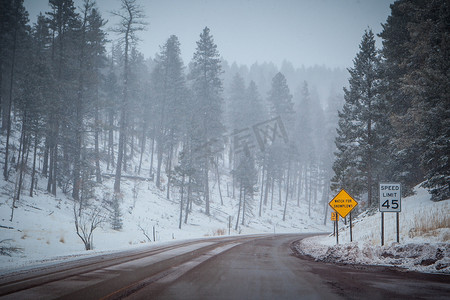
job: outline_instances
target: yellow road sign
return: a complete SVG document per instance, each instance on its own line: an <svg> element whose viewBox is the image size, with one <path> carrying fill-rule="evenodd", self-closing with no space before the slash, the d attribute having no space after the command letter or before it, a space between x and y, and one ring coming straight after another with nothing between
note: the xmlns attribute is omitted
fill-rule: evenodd
<svg viewBox="0 0 450 300"><path fill-rule="evenodd" d="M345 218L358 204L345 190L341 190L329 203L330 206L343 218Z"/></svg>
<svg viewBox="0 0 450 300"><path fill-rule="evenodd" d="M337 212L331 212L331 221L338 221L339 219L339 214L338 216Z"/></svg>

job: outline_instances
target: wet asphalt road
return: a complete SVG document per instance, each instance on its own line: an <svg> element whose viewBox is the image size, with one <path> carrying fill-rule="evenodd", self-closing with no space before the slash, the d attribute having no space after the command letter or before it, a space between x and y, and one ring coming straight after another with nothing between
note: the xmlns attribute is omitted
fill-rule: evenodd
<svg viewBox="0 0 450 300"><path fill-rule="evenodd" d="M242 236L178 242L164 246L151 245L141 251L119 253L114 255L102 255L92 258L59 264L50 267L32 269L14 274L0 276L0 299L178 299L327 299L450 299L450 276L426 274L404 271L390 267L372 266L344 265L316 262L311 258L298 255L293 249L292 244L310 235L305 234L285 235Z"/></svg>
<svg viewBox="0 0 450 300"><path fill-rule="evenodd" d="M425 274L400 271L392 268L364 266L350 266L330 264L316 262L309 258L296 256L291 247L292 242L302 238L306 235L282 235L263 238L244 243L208 260L185 274L173 282L162 284L156 283L147 287L132 295L129 299L325 299L329 300L334 299L450 299L450 276Z"/></svg>

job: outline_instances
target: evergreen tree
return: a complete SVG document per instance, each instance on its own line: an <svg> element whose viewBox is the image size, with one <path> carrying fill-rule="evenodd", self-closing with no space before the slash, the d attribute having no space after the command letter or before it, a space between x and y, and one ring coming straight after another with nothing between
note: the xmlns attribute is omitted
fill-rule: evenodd
<svg viewBox="0 0 450 300"><path fill-rule="evenodd" d="M181 138L185 115L183 113L186 103L186 87L184 74L183 72L184 68L180 52L180 44L176 36L172 35L163 46L160 54L156 60L156 65L152 75L152 91L154 94L155 107L158 112L156 115L157 129L156 135L157 147L157 162L156 185L160 188L160 181L163 153L167 153L167 163L168 183L167 188L169 193L170 181L170 173L172 169L171 165L174 151L178 142Z"/></svg>
<svg viewBox="0 0 450 300"><path fill-rule="evenodd" d="M31 122L31 127L34 137L33 163L31 172L30 197L32 197L36 178L36 165L38 152L37 151L41 140L44 135L46 120L46 99L51 98L54 87L54 82L51 69L50 58L51 37L49 27L43 14L39 14L37 21L32 30L32 50L29 56L30 60L28 64L29 71L26 73L25 85L29 92L29 95L24 97L26 100L25 106L32 111L30 112ZM46 87L44 90L40 87Z"/></svg>
<svg viewBox="0 0 450 300"><path fill-rule="evenodd" d="M289 136L293 130L294 112L292 98L286 79L279 71L273 78L271 88L268 94L268 100L270 107L270 113L273 118L279 116L287 129ZM291 157L287 147L278 137L272 144L267 151L265 160L267 163L267 181L270 178L277 181L278 183L279 204L281 205L282 198L281 196L282 184L285 172L291 168ZM285 179L286 187L289 184Z"/></svg>
<svg viewBox="0 0 450 300"><path fill-rule="evenodd" d="M369 205L374 204L373 193L376 179L382 180L381 175L375 171L383 169L380 165L382 161L377 155L381 145L381 140L384 136L383 120L386 116L383 104L383 99L379 93L379 77L380 59L375 46L374 36L371 30L366 30L360 45L360 50L354 60L354 67L349 69L350 76L349 83L349 89L344 89L345 97L344 109L339 114L339 125L336 143L338 150L333 168L336 174L333 180L335 189L345 188L359 198L363 192L367 192Z"/></svg>
<svg viewBox="0 0 450 300"><path fill-rule="evenodd" d="M412 1L400 0L391 5L391 13L383 27L383 31L380 35L383 39L383 55L385 59L383 66L383 84L387 101L392 112L391 125L393 129L390 152L394 154L394 160L391 164L392 173L395 180L402 182L405 191L411 193L413 187L425 179L424 186L431 190L433 200L447 199L450 195L448 158L449 146L449 105L447 100L449 96L448 65L449 59L448 26L449 8L447 1L440 0L430 1Z"/></svg>
<svg viewBox="0 0 450 300"><path fill-rule="evenodd" d="M103 29L106 23L96 7L94 6L88 16L88 20L86 38L87 44L86 48L88 60L87 69L89 76L88 82L90 93L90 110L92 110L94 115L92 123L92 127L94 131L95 170L97 184L101 182L100 157L100 135L101 131L100 122L100 111L105 102L101 98L101 84L104 79L102 73L102 71L106 64L105 51L106 37L106 33Z"/></svg>
<svg viewBox="0 0 450 300"><path fill-rule="evenodd" d="M230 129L235 130L239 130L244 128L248 126L247 121L248 119L246 118L248 113L244 108L245 100L246 97L245 92L245 83L243 78L237 72L233 78L231 84L229 88L229 92L230 96L228 100L228 120Z"/></svg>
<svg viewBox="0 0 450 300"><path fill-rule="evenodd" d="M197 48L190 66L190 78L192 82L192 88L194 95L195 102L192 104L196 112L195 125L196 142L193 143L194 147L198 148L200 168L203 172L204 176L203 181L204 185L205 213L210 215L209 180L210 160L214 155L208 147L201 147L202 144L209 143L211 140L216 139L223 133L224 127L222 121L222 97L221 64L216 45L208 27L205 27L203 31L200 35L200 39L197 43Z"/></svg>
<svg viewBox="0 0 450 300"><path fill-rule="evenodd" d="M3 171L4 180L8 180L9 170L9 142L11 134L11 115L14 97L17 90L15 83L18 81L17 70L20 66L20 52L24 49L26 40L28 33L28 28L26 24L28 21L28 14L23 5L23 0L13 0L8 4L2 1L2 11L0 15L2 21L0 22L2 31L0 34L0 93L0 104L3 108L2 129L6 128L6 134L5 157ZM7 101L3 101L3 88L4 72L7 79Z"/></svg>
<svg viewBox="0 0 450 300"><path fill-rule="evenodd" d="M387 22L383 26L383 31L379 34L383 39L383 49L382 47L383 61L381 70L382 82L382 92L387 102L388 108L392 115L390 124L393 128L391 135L388 152L392 154L390 165L384 172L390 175L391 179L402 183L402 193L407 195L412 193L412 188L423 180L424 172L420 162L420 156L424 149L421 149L420 139L417 134L416 121L418 117L418 111L411 109L412 99L402 87L402 78L410 72L414 64L404 61L410 51L411 39L408 28L409 24L414 22L417 11L421 9L425 2L421 1L400 0L391 5L391 15L387 18Z"/></svg>
<svg viewBox="0 0 450 300"><path fill-rule="evenodd" d="M121 230L123 226L122 215L120 207L120 201L119 197L115 196L114 195L111 204L111 209L112 209L110 218L111 222L111 226L113 230Z"/></svg>
<svg viewBox="0 0 450 300"><path fill-rule="evenodd" d="M267 113L264 106L256 84L254 81L250 81L250 82L245 92L246 98L246 106L247 106L245 119L247 120L249 126L252 126L267 119Z"/></svg>
<svg viewBox="0 0 450 300"><path fill-rule="evenodd" d="M292 99L293 97L290 92L286 79L282 73L278 72L273 78L272 81L271 90L269 91L268 100L271 106L271 115L275 117L276 116L280 116L282 119L286 127L292 126L293 116L292 116L294 112Z"/></svg>
<svg viewBox="0 0 450 300"><path fill-rule="evenodd" d="M120 183L123 164L123 160L125 153L125 144L127 132L127 122L129 95L129 76L130 72L129 65L129 57L132 43L137 41L136 35L138 31L144 30L146 24L143 20L145 17L143 10L140 5L136 3L136 0L121 0L121 9L117 12L113 12L113 14L120 18L120 22L114 31L121 35L121 41L124 47L123 81L122 100L120 107L119 139L114 189L115 193L120 193Z"/></svg>
<svg viewBox="0 0 450 300"><path fill-rule="evenodd" d="M239 189L239 196L238 211L235 229L236 231L239 223L241 211L242 211L242 219L241 224L244 225L245 223L245 216L251 214L253 206L253 197L255 190L255 186L257 183L257 171L254 158L249 149L245 149L243 152L238 155L238 161L237 166L232 172L236 179L238 183Z"/></svg>
<svg viewBox="0 0 450 300"><path fill-rule="evenodd" d="M78 54L75 50L79 49L77 44L79 40L77 35L81 25L72 0L50 0L49 3L52 11L47 13L51 31L53 37L51 59L56 88L53 92L52 97L47 100L47 109L48 117L46 143L45 147L43 172L48 175L47 190L56 196L57 180L59 176L69 177L70 172L69 167L70 159L69 155L73 151L72 144L74 140L74 125L71 119L71 112L75 111L74 103L74 99L77 94L75 87L77 70L76 72ZM60 149L64 158L59 164ZM71 126L61 126L68 124Z"/></svg>
<svg viewBox="0 0 450 300"><path fill-rule="evenodd" d="M450 164L449 160L450 150L450 82L449 78L450 62L450 9L448 1L440 0L427 2L424 9L417 9L414 22L408 24L409 35L411 39L409 44L410 54L405 60L414 66L403 78L403 87L408 97L412 100L411 107L406 114L406 116L416 115L418 127L414 134L423 153L420 157L422 167L425 173L423 185L431 192L433 200L438 201L450 198Z"/></svg>

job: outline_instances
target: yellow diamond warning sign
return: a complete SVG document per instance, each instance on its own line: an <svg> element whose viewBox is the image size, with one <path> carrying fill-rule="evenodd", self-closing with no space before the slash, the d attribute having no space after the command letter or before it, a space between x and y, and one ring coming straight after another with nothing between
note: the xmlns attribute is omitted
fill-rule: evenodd
<svg viewBox="0 0 450 300"><path fill-rule="evenodd" d="M329 203L330 206L343 218L345 218L358 204L345 190L341 190Z"/></svg>

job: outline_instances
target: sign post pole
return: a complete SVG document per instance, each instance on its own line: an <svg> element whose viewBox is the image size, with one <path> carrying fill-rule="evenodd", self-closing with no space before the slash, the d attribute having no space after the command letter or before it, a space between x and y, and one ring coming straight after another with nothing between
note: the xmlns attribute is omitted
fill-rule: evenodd
<svg viewBox="0 0 450 300"><path fill-rule="evenodd" d="M399 212L396 212L396 223L397 227L396 225L397 229L397 242L398 244L400 239L399 236Z"/></svg>
<svg viewBox="0 0 450 300"><path fill-rule="evenodd" d="M351 211L349 215L350 225L350 240L352 243L352 216Z"/></svg>
<svg viewBox="0 0 450 300"><path fill-rule="evenodd" d="M385 245L384 244L384 212L381 212L381 246Z"/></svg>

